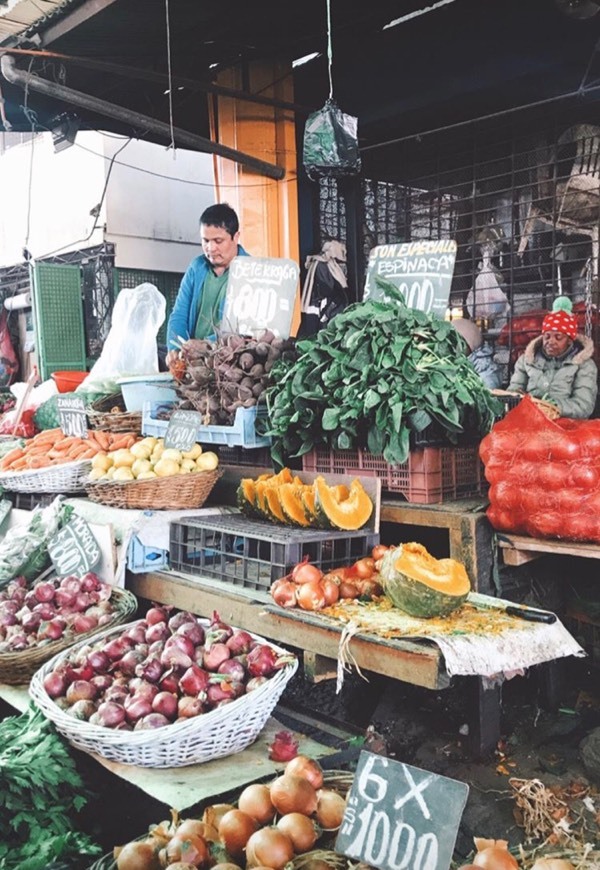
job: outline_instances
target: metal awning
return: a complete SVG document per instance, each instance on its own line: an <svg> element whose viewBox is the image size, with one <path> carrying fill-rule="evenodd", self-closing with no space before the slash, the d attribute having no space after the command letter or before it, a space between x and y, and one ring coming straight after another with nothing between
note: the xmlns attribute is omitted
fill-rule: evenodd
<svg viewBox="0 0 600 870"><path fill-rule="evenodd" d="M3 0L0 4L0 43L12 36L17 36L36 23L40 22L60 9L70 5L74 0Z"/></svg>

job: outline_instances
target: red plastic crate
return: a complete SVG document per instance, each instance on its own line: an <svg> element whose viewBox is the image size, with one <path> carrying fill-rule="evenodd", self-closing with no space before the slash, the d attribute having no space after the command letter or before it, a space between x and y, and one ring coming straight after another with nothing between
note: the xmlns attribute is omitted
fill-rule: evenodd
<svg viewBox="0 0 600 870"><path fill-rule="evenodd" d="M375 455L360 449L349 451L334 452L326 448L317 448L303 457L303 470L320 473L356 474L380 478L383 491L402 494L409 502L420 504L431 504L481 494L484 479L477 445L459 447L445 446L417 448L410 451L408 459L404 464L393 466L386 462L382 455Z"/></svg>

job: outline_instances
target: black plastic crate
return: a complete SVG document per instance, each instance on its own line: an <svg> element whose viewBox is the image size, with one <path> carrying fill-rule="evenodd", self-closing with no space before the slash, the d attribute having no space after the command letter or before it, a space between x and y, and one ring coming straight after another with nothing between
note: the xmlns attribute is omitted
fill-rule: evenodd
<svg viewBox="0 0 600 870"><path fill-rule="evenodd" d="M267 591L275 580L285 575L306 556L325 572L339 566L346 565L370 554L372 548L379 543L379 534L363 531L349 532L345 531L306 529L291 529L258 520L250 520L241 515L234 514L225 516L187 517L170 524L170 563L172 570L185 574L207 577L247 588Z"/></svg>
<svg viewBox="0 0 600 870"><path fill-rule="evenodd" d="M270 449L269 447L253 448L246 448L238 446L215 445L221 465L226 465L273 468Z"/></svg>
<svg viewBox="0 0 600 870"><path fill-rule="evenodd" d="M57 493L16 492L10 491L6 491L3 496L10 500L14 508L28 511L33 510L36 506L45 507L51 504L59 494Z"/></svg>

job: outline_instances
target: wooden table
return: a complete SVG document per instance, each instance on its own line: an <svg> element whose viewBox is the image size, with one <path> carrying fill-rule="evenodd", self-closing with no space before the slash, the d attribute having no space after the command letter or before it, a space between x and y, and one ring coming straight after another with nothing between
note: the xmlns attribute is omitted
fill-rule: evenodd
<svg viewBox="0 0 600 870"><path fill-rule="evenodd" d="M304 651L305 668L316 676L334 676L331 665L337 661L339 643L342 627L325 626L310 614L290 614L275 606L267 593L239 588L206 578L188 576L173 572L158 572L128 576L128 587L139 597L189 610L199 615L208 616L216 609L224 620L245 629ZM450 683L439 648L432 643L393 639L387 640L357 635L352 638L352 653L361 671L369 671L429 689L438 690L447 688ZM468 677L472 699L469 721L469 738L472 751L475 755L484 756L494 749L500 736L500 689L484 689L482 681L475 677Z"/></svg>

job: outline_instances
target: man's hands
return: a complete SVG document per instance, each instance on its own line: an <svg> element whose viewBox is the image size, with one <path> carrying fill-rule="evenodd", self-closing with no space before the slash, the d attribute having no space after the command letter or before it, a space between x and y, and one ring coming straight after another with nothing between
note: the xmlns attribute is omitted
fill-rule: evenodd
<svg viewBox="0 0 600 870"><path fill-rule="evenodd" d="M171 368L171 367L179 357L179 351L175 350L170 350L167 354L165 360L168 367Z"/></svg>

